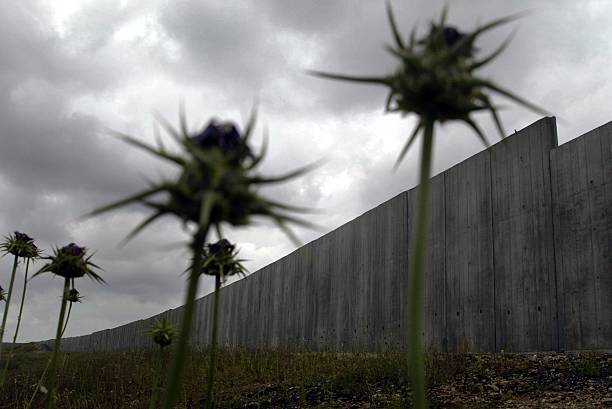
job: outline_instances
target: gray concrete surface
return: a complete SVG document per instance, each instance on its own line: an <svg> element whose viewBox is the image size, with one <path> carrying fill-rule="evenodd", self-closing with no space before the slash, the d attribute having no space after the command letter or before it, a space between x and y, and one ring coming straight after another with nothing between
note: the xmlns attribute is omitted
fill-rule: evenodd
<svg viewBox="0 0 612 409"><path fill-rule="evenodd" d="M499 143L432 178L431 216L424 301L424 342L428 349L447 351L519 351L612 349L612 122L557 148L555 118L544 118ZM410 233L415 221L416 188L399 195L251 275L221 289L220 343L227 346L347 351L363 350L372 351L406 347L406 314ZM144 333L157 318L166 318L178 325L182 312L181 307L123 326L63 340L65 351L103 351L152 347ZM195 347L209 344L213 294L199 299L192 338Z"/></svg>

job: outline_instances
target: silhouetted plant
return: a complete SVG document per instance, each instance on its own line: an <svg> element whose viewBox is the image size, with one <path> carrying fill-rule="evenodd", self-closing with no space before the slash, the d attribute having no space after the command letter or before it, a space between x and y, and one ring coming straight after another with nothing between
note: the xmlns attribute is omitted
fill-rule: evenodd
<svg viewBox="0 0 612 409"><path fill-rule="evenodd" d="M32 239L27 236L22 234L23 238L27 237L30 241L27 250L21 253L27 256L22 259L26 261L26 265L22 293L17 321L12 341L11 352L8 359L6 359L5 365L2 373L0 376L0 387L4 384L8 370L9 364L13 357L15 345L17 340L22 318L25 299L28 281L28 275L30 262L36 260L40 255L40 251L34 243Z"/></svg>
<svg viewBox="0 0 612 409"><path fill-rule="evenodd" d="M223 282L229 277L236 275L246 275L246 270L242 264L243 260L236 258L238 251L234 248L236 247L224 238L215 243L208 244L204 250L203 255L204 262L201 270L202 274L210 275L215 277L215 285L213 305L213 319L209 349L209 362L207 383L206 408L210 409L214 408L213 390L216 361L216 352L218 336L218 325L220 289Z"/></svg>
<svg viewBox="0 0 612 409"><path fill-rule="evenodd" d="M62 338L65 332L71 315L72 308L74 303L80 303L82 298L83 298L80 294L78 290L74 286L74 279L71 279L71 284L72 288L68 291L67 302L69 303L68 310L66 317L64 321L64 326L62 330Z"/></svg>
<svg viewBox="0 0 612 409"><path fill-rule="evenodd" d="M185 116L181 114L179 132L162 119L161 124L180 146L182 153L170 153L159 140L158 147L153 147L124 134L117 134L125 141L178 166L181 172L176 180L163 179L141 192L93 211L91 216L138 202L154 212L132 231L127 238L131 238L149 224L164 215L174 215L187 224L195 225L190 246L193 255L186 293L185 306L163 406L167 409L173 409L178 397L185 364L188 342L190 336L205 243L210 227L214 227L221 238L221 226L224 222L234 226L244 226L249 224L252 216L262 216L270 218L294 240L295 236L287 226L289 222L311 227L310 222L291 216L290 212L302 209L264 198L257 192L257 188L267 184L283 182L294 178L308 171L312 166L305 167L278 177L264 177L257 174L255 170L265 156L265 144L260 155L253 154L248 142L255 123L255 115L249 119L244 133L240 134L236 126L229 122L210 121L202 131L193 134L188 131ZM154 198L165 193L164 200Z"/></svg>
<svg viewBox="0 0 612 409"><path fill-rule="evenodd" d="M403 147L396 162L396 168L421 131L423 136L420 160L420 174L414 243L410 268L409 315L409 360L414 391L413 400L416 408L426 408L424 367L421 341L422 299L423 275L427 236L429 190L435 122L460 121L471 127L483 143L488 146L485 136L471 116L474 112L489 111L503 139L505 134L495 106L491 102L489 92L495 92L539 113L547 114L543 110L486 79L475 75L477 70L494 60L505 48L509 42L509 38L496 50L484 58L477 59L474 45L477 38L485 32L515 19L517 15L498 19L477 28L469 33L463 33L454 27L446 25L446 8L442 13L439 22L432 22L428 34L418 41L414 28L407 43L402 37L397 27L390 5L387 5L388 16L395 44L386 48L398 61L398 69L389 75L377 77L361 77L312 71L313 74L324 78L382 85L390 88L386 103L386 112L397 112L403 115L417 114L418 123Z"/></svg>
<svg viewBox="0 0 612 409"><path fill-rule="evenodd" d="M74 279L86 276L100 283L104 283L104 280L92 269L101 269L91 261L92 255L87 255L87 249L72 243L60 248L55 248L53 256L43 257L51 261L43 266L33 277L49 272L64 278L64 284L61 299L61 305L56 335L53 352L49 366L47 392L48 393L46 405L47 409L55 407L56 395L55 388L56 384L57 372L56 368L60 353L62 335L65 328L66 314L66 306L70 299L75 299L74 293L70 289L70 284L74 284Z"/></svg>
<svg viewBox="0 0 612 409"><path fill-rule="evenodd" d="M171 345L173 339L176 334L176 329L166 318L155 322L147 333L147 334L151 336L155 344L159 345L158 362L158 367L155 371L152 386L152 392L149 407L150 409L154 409L157 404L158 392L161 387L159 384L163 374L165 363L164 349L170 345Z"/></svg>
<svg viewBox="0 0 612 409"><path fill-rule="evenodd" d="M9 287L5 297L5 306L3 314L2 323L0 327L0 359L2 355L3 338L13 292L13 288L18 264L19 257L29 260L39 257L40 251L34 243L34 239L24 233L16 231L9 235L0 246L0 251L2 251L3 255L12 254L14 258ZM0 374L0 385L2 385L4 376ZM27 279L24 285L24 296L25 290ZM23 308L23 298L21 305Z"/></svg>

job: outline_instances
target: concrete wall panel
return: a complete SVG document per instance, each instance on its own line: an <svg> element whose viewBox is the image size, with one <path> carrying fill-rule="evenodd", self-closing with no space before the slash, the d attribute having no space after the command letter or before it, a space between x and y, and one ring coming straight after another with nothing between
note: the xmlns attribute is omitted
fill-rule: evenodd
<svg viewBox="0 0 612 409"><path fill-rule="evenodd" d="M429 350L511 351L612 348L612 183L612 122L556 149L555 118L544 118L432 179L429 234L424 293L423 340ZM417 189L403 193L247 277L221 289L219 340L222 345L258 348L289 348L346 351L364 350L371 351L406 347L409 246L416 219ZM152 341L143 334L155 320L165 318L179 326L184 307L178 307L144 320L64 341L64 349L101 351L152 347ZM197 300L191 343L202 348L209 344L212 324L213 294Z"/></svg>

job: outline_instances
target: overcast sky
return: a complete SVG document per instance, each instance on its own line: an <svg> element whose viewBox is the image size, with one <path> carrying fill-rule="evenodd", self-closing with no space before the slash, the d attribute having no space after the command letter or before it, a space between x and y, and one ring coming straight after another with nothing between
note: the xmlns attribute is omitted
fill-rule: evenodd
<svg viewBox="0 0 612 409"><path fill-rule="evenodd" d="M95 262L104 268L105 287L84 279L77 281L84 303L76 305L66 335L78 335L126 323L181 304L188 253L182 244L188 237L173 218L164 219L122 248L117 244L148 213L137 206L86 221L77 216L145 187L145 179L172 172L171 168L108 135L109 128L151 141L155 111L176 124L179 102L184 99L192 131L214 117L243 124L255 100L259 101L259 121L254 144L259 147L264 126L269 129L270 150L262 171L280 173L325 157L325 165L296 181L265 192L287 202L325 210L314 218L325 231L296 230L305 244L415 184L418 144L409 152L400 171L393 173L391 167L415 120L384 114L385 88L326 81L306 75L306 68L354 74L384 74L394 68L394 61L382 48L391 41L383 1L334 0L184 1L133 0L0 2L0 233L27 232L44 250L74 242L96 251ZM483 54L497 46L514 28L518 31L506 52L481 73L561 117L558 127L561 144L611 119L612 1L516 1L468 0L450 2L450 23L468 31L480 23L518 11L530 10L527 17L492 32L477 45ZM62 282L48 274L30 281L20 341L47 339L54 337ZM274 226L263 222L254 227L231 231L227 238L237 242L251 272L294 250L295 246ZM436 174L483 149L470 130L462 126L439 127L434 166ZM405 33L438 17L443 1L393 1L400 26ZM536 121L540 116L500 99L507 108L501 116L509 133ZM0 259L0 285L7 289L12 259ZM492 141L498 138L488 116L478 118ZM6 334L12 335L18 304L14 304ZM210 293L214 282L205 278L199 293ZM20 271L16 287L19 293L24 272Z"/></svg>

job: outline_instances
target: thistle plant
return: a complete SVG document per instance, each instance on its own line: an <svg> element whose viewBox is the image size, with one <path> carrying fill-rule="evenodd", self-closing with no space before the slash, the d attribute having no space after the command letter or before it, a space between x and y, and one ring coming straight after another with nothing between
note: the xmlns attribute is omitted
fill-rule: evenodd
<svg viewBox="0 0 612 409"><path fill-rule="evenodd" d="M156 407L158 394L160 387L159 383L163 373L165 360L164 353L164 349L170 345L176 333L176 329L170 322L164 319L155 322L147 333L159 347L158 362L158 367L154 374L154 378L152 388L152 392L149 409L153 409Z"/></svg>
<svg viewBox="0 0 612 409"><path fill-rule="evenodd" d="M75 299L75 294L70 288L70 284L74 285L74 279L86 276L95 281L101 283L105 282L93 269L101 269L91 261L92 255L88 255L86 247L81 247L73 243L71 243L63 247L54 249L54 256L43 257L51 261L43 266L33 277L49 272L64 278L64 284L61 299L61 305L54 347L49 367L47 384L48 395L46 405L47 409L55 407L56 394L55 390L57 374L56 368L60 353L62 335L67 321L66 316L66 307L68 303ZM78 302L78 295L76 299Z"/></svg>
<svg viewBox="0 0 612 409"><path fill-rule="evenodd" d="M220 289L223 282L229 277L237 275L246 275L246 270L242 264L243 260L237 258L237 251L234 245L224 238L215 243L209 244L205 248L203 254L204 262L202 266L201 273L215 277L215 286L213 304L213 321L211 331L211 340L209 348L209 362L207 383L206 408L210 409L214 408L213 391L214 379L216 363L216 352L218 333L218 324Z"/></svg>
<svg viewBox="0 0 612 409"><path fill-rule="evenodd" d="M0 251L2 251L3 255L12 254L14 258L8 291L5 296L5 306L3 314L2 323L0 327L0 359L2 354L3 339L11 301L18 263L20 257L29 261L40 256L40 251L34 243L34 239L24 233L16 231L9 235L0 246ZM19 319L20 320L23 303L22 297ZM24 285L23 296L25 295L25 288L27 281L27 276ZM4 381L4 375L0 379L0 386Z"/></svg>
<svg viewBox="0 0 612 409"><path fill-rule="evenodd" d="M397 167L417 137L422 134L418 196L410 264L410 284L408 300L408 356L414 393L413 400L415 408L426 408L424 362L421 336L422 326L422 292L427 235L430 179L435 124L450 121L462 122L471 128L482 142L488 147L488 142L480 128L472 117L473 113L484 111L490 114L502 138L505 134L496 107L491 100L491 91L539 113L548 114L541 109L489 80L477 75L477 70L491 62L505 49L509 42L509 38L490 54L482 58L476 58L477 50L474 45L479 36L490 30L515 19L516 15L494 20L466 33L446 24L446 9L444 9L438 22L431 22L428 34L424 38L417 40L416 29L412 30L409 40L405 41L397 27L390 5L387 6L388 17L395 45L386 48L398 61L396 72L383 76L362 77L313 71L312 74L325 78L386 86L389 90L385 106L386 112L396 112L402 115L415 114L418 119L417 124L401 150L396 162Z"/></svg>
<svg viewBox="0 0 612 409"><path fill-rule="evenodd" d="M74 303L80 303L82 298L83 298L80 294L78 290L74 286L74 279L72 279L71 284L72 288L68 292L66 299L69 304L61 335L63 336L65 332L71 315L71 311Z"/></svg>
<svg viewBox="0 0 612 409"><path fill-rule="evenodd" d="M91 215L98 214L132 204L138 203L152 210L152 214L141 223L127 236L128 240L158 218L167 215L177 216L185 225L194 227L189 247L192 253L192 262L189 272L182 320L172 365L170 369L169 382L163 405L164 409L174 409L178 397L187 355L187 347L190 336L199 281L203 265L204 245L211 226L221 238L221 228L224 223L235 226L247 226L254 215L270 218L294 240L295 236L286 224L291 223L307 226L312 224L290 214L301 209L262 197L257 191L259 187L292 179L308 171L311 165L277 177L265 177L257 174L257 167L265 156L265 144L260 155L254 154L248 143L255 124L255 114L251 116L242 134L233 123L211 120L200 132L192 133L187 128L185 116L180 114L180 130L175 129L162 119L161 124L179 145L181 153L168 152L158 136L158 147L151 146L127 135L117 134L125 141L177 166L180 172L178 178L173 180L163 179L150 185L146 190L93 211Z"/></svg>
<svg viewBox="0 0 612 409"><path fill-rule="evenodd" d="M26 263L24 279L18 317L12 341L11 352L8 359L6 359L5 365L2 373L0 376L0 386L2 386L5 382L9 364L13 357L13 353L18 336L23 313L24 303L27 289L29 268L30 262L35 260L40 257L40 251L33 242L33 239L25 253L27 253L28 257L23 257Z"/></svg>

